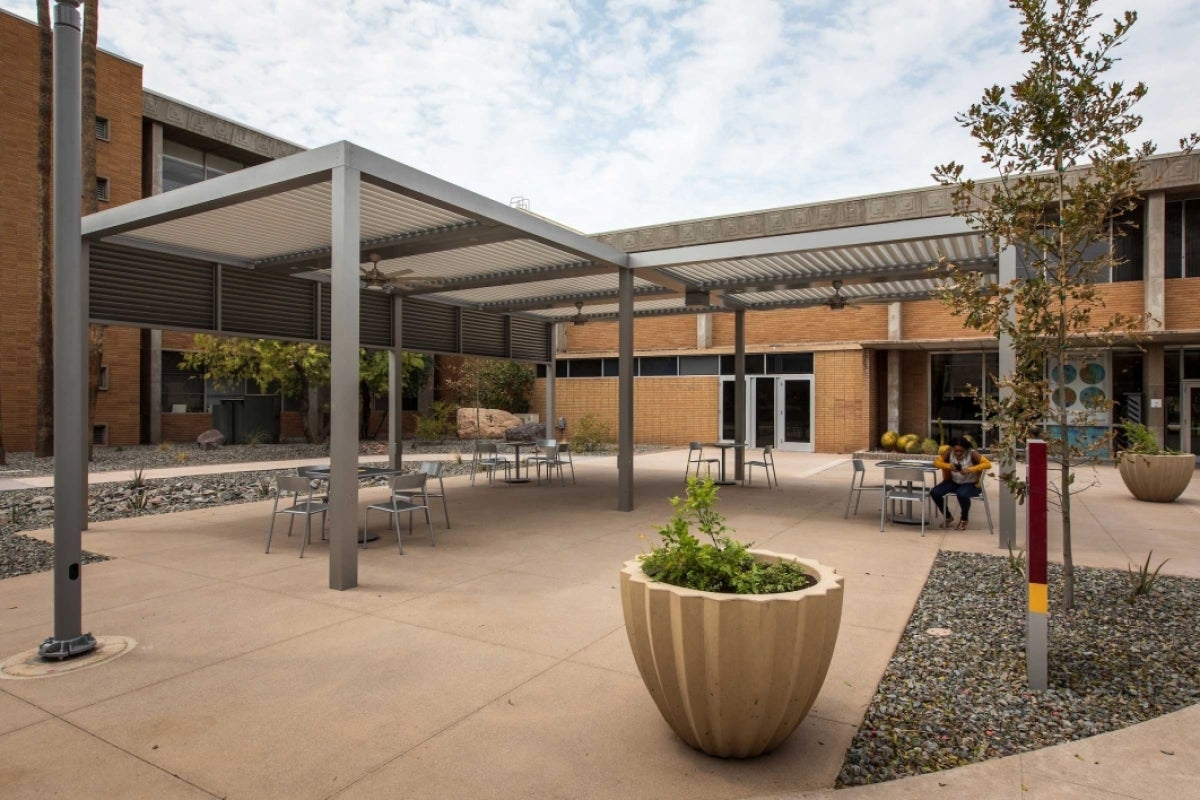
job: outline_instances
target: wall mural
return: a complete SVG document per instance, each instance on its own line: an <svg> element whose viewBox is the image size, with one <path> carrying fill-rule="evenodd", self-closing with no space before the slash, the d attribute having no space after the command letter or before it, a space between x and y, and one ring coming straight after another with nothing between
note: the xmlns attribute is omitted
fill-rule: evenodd
<svg viewBox="0 0 1200 800"><path fill-rule="evenodd" d="M1105 353L1072 355L1062 365L1052 365L1049 371L1049 382L1053 404L1068 411L1073 425L1107 425L1110 417L1107 402L1111 396L1110 381L1109 354Z"/></svg>

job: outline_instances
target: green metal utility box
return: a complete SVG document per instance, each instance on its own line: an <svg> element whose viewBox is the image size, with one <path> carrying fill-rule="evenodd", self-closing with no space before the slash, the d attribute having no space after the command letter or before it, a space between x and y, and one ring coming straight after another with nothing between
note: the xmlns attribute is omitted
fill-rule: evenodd
<svg viewBox="0 0 1200 800"><path fill-rule="evenodd" d="M241 398L227 398L212 404L212 425L224 435L226 444L246 444L252 441L259 443L278 443L280 435L281 398L277 395L248 395Z"/></svg>

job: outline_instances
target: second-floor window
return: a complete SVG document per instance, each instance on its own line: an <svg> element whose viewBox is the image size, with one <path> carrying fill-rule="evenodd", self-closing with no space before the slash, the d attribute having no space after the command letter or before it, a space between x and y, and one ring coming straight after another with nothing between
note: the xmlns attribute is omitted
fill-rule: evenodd
<svg viewBox="0 0 1200 800"><path fill-rule="evenodd" d="M1165 208L1165 278L1200 277L1200 197L1168 202Z"/></svg>
<svg viewBox="0 0 1200 800"><path fill-rule="evenodd" d="M244 164L167 139L163 142L162 189L165 192L242 169Z"/></svg>

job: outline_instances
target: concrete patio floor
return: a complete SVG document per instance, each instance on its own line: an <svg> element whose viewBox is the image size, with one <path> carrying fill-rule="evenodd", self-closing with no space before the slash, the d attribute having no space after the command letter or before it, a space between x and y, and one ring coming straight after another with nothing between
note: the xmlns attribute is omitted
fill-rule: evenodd
<svg viewBox="0 0 1200 800"><path fill-rule="evenodd" d="M418 525L401 555L381 516L371 520L383 537L360 553L359 588L342 593L327 589L327 545L317 539L298 560L299 537L276 534L270 555L262 553L270 502L92 524L83 545L114 560L84 567L84 630L135 638L137 649L109 663L55 678L0 681L0 797L13 798L86 794L97 797L370 798L676 798L829 797L842 761L940 547L1000 554L980 508L966 533L895 526L878 532L878 503L865 496L859 516L842 520L851 468L845 456L777 453L782 488L727 487L721 509L739 538L834 565L845 578L845 608L837 650L817 705L790 740L773 754L743 762L708 758L682 744L663 722L638 677L624 633L616 575L622 562L648 548L671 511L665 498L680 493L684 450L638 456L635 512L617 512L615 458L577 459L577 486L470 485L467 477L446 480L453 529L435 512L436 548ZM835 792L846 798L971 797L1125 797L1200 796L1200 710L1193 708L1130 729L1037 752L908 780ZM1099 468L1100 485L1080 497L1075 536L1076 564L1122 568L1153 551L1172 574L1200 577L1200 480L1174 505L1148 505L1131 499L1112 468ZM0 581L0 659L30 648L52 632L51 577L46 573ZM362 505L385 497L386 489L363 489Z"/></svg>

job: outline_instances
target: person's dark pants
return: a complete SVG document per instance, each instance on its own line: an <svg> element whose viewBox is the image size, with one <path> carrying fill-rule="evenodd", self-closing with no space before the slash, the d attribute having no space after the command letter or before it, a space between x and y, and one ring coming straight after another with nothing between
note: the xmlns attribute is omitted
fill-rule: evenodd
<svg viewBox="0 0 1200 800"><path fill-rule="evenodd" d="M951 480L941 482L931 490L930 494L940 514L950 516L945 506L944 498L948 495L953 494L957 496L961 509L961 518L964 522L969 519L969 511L971 499L978 496L978 487L975 483L959 484Z"/></svg>

